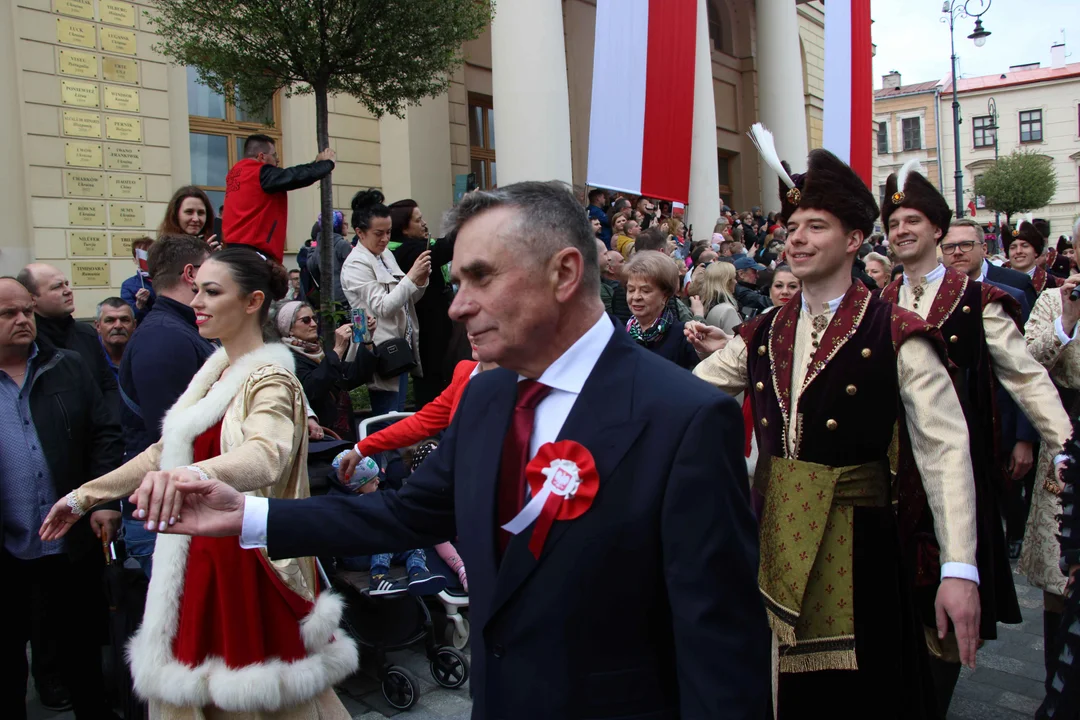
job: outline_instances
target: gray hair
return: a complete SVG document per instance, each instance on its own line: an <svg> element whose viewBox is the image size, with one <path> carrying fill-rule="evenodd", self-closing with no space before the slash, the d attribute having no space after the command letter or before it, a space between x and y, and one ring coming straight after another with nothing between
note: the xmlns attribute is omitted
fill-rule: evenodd
<svg viewBox="0 0 1080 720"><path fill-rule="evenodd" d="M969 218L962 218L960 219L955 219L950 221L950 229L954 227L966 227L971 228L975 231L976 238L979 243L985 243L985 232L981 224L976 221Z"/></svg>
<svg viewBox="0 0 1080 720"><path fill-rule="evenodd" d="M876 252L870 252L863 258L864 263L875 262L880 263L886 272L890 272L892 268L892 264L886 256ZM957 223L951 223L951 227Z"/></svg>
<svg viewBox="0 0 1080 720"><path fill-rule="evenodd" d="M97 304L95 314L95 319L100 320L103 307L111 307L115 309L126 308L131 310L131 306L121 298L113 296L115 297L109 297ZM132 316L134 319L134 311L132 311Z"/></svg>
<svg viewBox="0 0 1080 720"><path fill-rule="evenodd" d="M518 217L511 234L514 240L524 246L538 265L546 263L557 253L566 248L575 248L583 257L583 291L598 292L600 283L598 249L590 222L569 186L560 182L524 181L489 191L476 191L463 198L460 204L448 211L443 222L443 236L452 237L470 220L488 211L501 207L510 207L518 210Z"/></svg>

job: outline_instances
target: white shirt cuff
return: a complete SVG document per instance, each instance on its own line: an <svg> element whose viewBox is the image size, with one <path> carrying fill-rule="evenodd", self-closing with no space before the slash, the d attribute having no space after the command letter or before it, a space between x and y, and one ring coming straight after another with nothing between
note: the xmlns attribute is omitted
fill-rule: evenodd
<svg viewBox="0 0 1080 720"><path fill-rule="evenodd" d="M1061 316L1059 316L1054 323L1055 334L1058 340L1064 345L1070 344L1069 343L1076 338L1078 328L1074 327L1073 335L1071 337L1064 332Z"/></svg>
<svg viewBox="0 0 1080 720"><path fill-rule="evenodd" d="M241 548L248 549L266 548L267 542L268 498L245 496L243 524L239 540Z"/></svg>
<svg viewBox="0 0 1080 720"><path fill-rule="evenodd" d="M971 581L979 585L979 574L976 566L958 562L946 562L941 567L941 579L950 578L957 578ZM245 530L247 521L245 511Z"/></svg>

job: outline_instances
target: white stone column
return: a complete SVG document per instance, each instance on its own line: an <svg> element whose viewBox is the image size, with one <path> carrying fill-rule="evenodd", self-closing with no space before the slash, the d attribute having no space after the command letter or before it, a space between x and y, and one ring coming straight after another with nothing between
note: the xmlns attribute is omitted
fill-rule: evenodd
<svg viewBox="0 0 1080 720"><path fill-rule="evenodd" d="M0 11L5 20L0 33L0 96L5 99L0 111L0 143L6 148L5 181L0 197L0 213L5 219L5 237L0 242L0 275L13 276L33 259L29 205L30 190L26 181L27 173L24 156L21 111L23 105L19 80L20 71L16 55L18 42L15 22L17 10L14 3Z"/></svg>
<svg viewBox="0 0 1080 720"><path fill-rule="evenodd" d="M495 118L496 181L501 186L525 180L557 180L572 183L572 168L570 146L569 102L562 7L562 0L499 0L491 26L493 104Z"/></svg>
<svg viewBox="0 0 1080 720"><path fill-rule="evenodd" d="M794 172L803 172L808 152L802 65L796 3L792 0L756 0L757 33L758 97L760 120L773 133L780 158L789 162ZM760 162L763 208L766 212L779 210L778 177L765 163Z"/></svg>
<svg viewBox="0 0 1080 720"><path fill-rule="evenodd" d="M688 215L688 223L693 226L695 241L710 238L716 220L720 215L716 123L710 37L708 32L706 0L698 0L695 60L695 73Z"/></svg>
<svg viewBox="0 0 1080 720"><path fill-rule="evenodd" d="M172 183L174 189L191 183L191 164L187 77L187 70L185 66L169 64L167 68L170 151ZM213 212L217 213L216 206Z"/></svg>
<svg viewBox="0 0 1080 720"><path fill-rule="evenodd" d="M385 114L380 120L380 149L382 189L389 203L409 197L417 202L432 233L438 233L443 213L453 204L453 180L451 166L451 147L448 93L432 98L425 98L420 105L411 105L406 108L404 119Z"/></svg>

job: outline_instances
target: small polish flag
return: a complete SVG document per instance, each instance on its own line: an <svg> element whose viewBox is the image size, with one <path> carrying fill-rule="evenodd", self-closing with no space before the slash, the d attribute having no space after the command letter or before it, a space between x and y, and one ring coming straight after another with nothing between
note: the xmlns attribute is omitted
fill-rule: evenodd
<svg viewBox="0 0 1080 720"><path fill-rule="evenodd" d="M148 262L148 254L146 250L139 248L135 250L135 253L138 265L139 273L145 277L149 277Z"/></svg>

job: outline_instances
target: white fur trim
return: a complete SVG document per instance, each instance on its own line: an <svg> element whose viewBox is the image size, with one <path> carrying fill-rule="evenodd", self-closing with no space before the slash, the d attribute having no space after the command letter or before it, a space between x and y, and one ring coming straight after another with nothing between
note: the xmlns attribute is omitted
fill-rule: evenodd
<svg viewBox="0 0 1080 720"><path fill-rule="evenodd" d="M209 658L195 668L179 662L172 655L191 539L185 536L159 535L155 546L154 565L142 625L129 643L127 653L136 691L142 697L184 707L201 707L212 705L229 712L274 711L308 701L355 672L359 664L356 643L338 628L344 604L334 593L322 593L299 627L308 657L291 663L275 660L241 668L228 668L221 658ZM266 365L277 365L294 372L294 354L280 343L271 343L239 359L225 378L218 381L229 360L222 349L210 357L163 420L161 470L190 465L194 439L221 419L253 371Z"/></svg>

